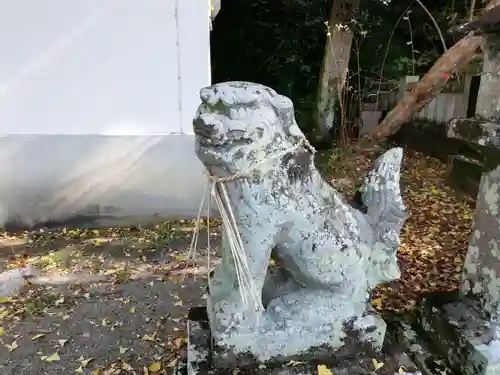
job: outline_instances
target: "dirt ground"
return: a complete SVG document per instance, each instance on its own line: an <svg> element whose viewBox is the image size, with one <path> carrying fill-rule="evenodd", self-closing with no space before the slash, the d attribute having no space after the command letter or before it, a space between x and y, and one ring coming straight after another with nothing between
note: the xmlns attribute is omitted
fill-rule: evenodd
<svg viewBox="0 0 500 375"><path fill-rule="evenodd" d="M19 234L15 236L4 235L1 252L6 265L11 267L17 264L10 259L13 254L22 262L24 254L29 255L29 259L44 271L48 285L29 287L21 297L0 303L0 374L61 375L76 373L99 375L112 374L146 374L167 373L176 363L185 346L186 336L184 321L188 307L202 304L207 271L207 241L201 238L196 265L186 261L194 226L192 222L178 222L159 225L146 229L81 230L75 229ZM218 231L212 234L212 242L217 243Z"/></svg>
<svg viewBox="0 0 500 375"><path fill-rule="evenodd" d="M98 375L121 374L153 374L168 373L184 350L186 341L185 317L189 306L202 304L208 266L206 231L202 227L195 265L186 261L194 228L194 221L176 221L143 228L78 229L72 228L16 233L3 233L0 238L0 269L14 267L27 261L36 264L46 276L44 286L31 286L18 298L0 301L0 374L43 375L65 375L75 373ZM379 287L373 295L372 304L376 309L399 313L411 311L422 292L455 289L459 281L471 226L473 202L459 196L445 185L445 166L438 161L406 150L402 176L402 190L405 203L411 215L402 234L403 242L398 254L403 273L402 280ZM335 187L351 196L361 176L379 150L350 150L346 152L319 155L316 162ZM215 221L211 226L211 243L216 244L220 236ZM213 265L217 261L210 250ZM383 366L375 361L373 366Z"/></svg>

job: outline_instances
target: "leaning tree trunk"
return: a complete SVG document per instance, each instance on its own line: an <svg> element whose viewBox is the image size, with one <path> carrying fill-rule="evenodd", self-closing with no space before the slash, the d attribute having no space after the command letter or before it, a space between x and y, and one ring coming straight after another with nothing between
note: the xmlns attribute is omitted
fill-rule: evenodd
<svg viewBox="0 0 500 375"><path fill-rule="evenodd" d="M327 137L330 129L333 125L335 120L335 111L336 105L341 99L341 93L346 80L347 75L353 35L349 22L353 17L357 11L359 6L359 0L334 0L332 6L328 24L328 33L320 75L319 82L316 105L316 126L322 136Z"/></svg>
<svg viewBox="0 0 500 375"><path fill-rule="evenodd" d="M402 99L387 115L371 135L361 141L363 143L374 144L382 141L391 135L397 132L401 125L411 119L414 113L418 112L431 101L442 89L446 84L451 75L461 72L463 69L474 56L479 48L484 45L485 37L478 35L467 36L460 40L440 57L433 66L416 85L412 90L406 93ZM488 10L500 5L500 0L492 0L485 9Z"/></svg>

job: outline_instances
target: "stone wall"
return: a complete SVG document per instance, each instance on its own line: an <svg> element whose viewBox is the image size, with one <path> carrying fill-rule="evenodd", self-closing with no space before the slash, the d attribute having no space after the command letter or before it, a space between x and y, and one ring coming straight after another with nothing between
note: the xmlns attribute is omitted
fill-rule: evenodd
<svg viewBox="0 0 500 375"><path fill-rule="evenodd" d="M438 159L446 163L448 162L448 156L463 153L467 154L472 153L470 147L460 140L448 138L446 131L446 124L419 120L415 120L411 122L404 124L396 134L389 140L399 145Z"/></svg>

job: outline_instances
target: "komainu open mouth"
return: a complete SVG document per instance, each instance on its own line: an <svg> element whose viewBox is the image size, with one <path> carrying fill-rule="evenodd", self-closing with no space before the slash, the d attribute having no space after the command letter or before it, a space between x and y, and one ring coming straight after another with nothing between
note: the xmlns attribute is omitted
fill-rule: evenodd
<svg viewBox="0 0 500 375"><path fill-rule="evenodd" d="M240 145L247 145L254 141L245 130L246 126L243 119L239 119L231 118L225 115L211 112L207 106L203 106L203 110L200 110L197 117L193 121L194 132L200 144L205 146L218 147Z"/></svg>

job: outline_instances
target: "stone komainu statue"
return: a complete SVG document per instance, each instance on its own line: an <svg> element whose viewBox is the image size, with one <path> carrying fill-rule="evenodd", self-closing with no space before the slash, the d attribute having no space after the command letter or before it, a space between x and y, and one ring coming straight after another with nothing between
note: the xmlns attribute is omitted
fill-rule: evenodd
<svg viewBox="0 0 500 375"><path fill-rule="evenodd" d="M342 350L357 352L361 347L347 343L346 338L355 332L359 345L367 343L376 350L382 346L386 325L369 306L369 293L377 284L400 278L396 255L399 244L399 234L407 215L400 194L399 181L402 150L398 148L389 150L376 161L373 170L367 174L361 191L366 214L348 205L335 189L321 177L314 164L314 154L296 123L291 100L262 85L245 82L228 82L201 89L201 103L194 122L197 155L213 178L224 180L229 205L234 215L243 248L243 253L232 250L229 233L224 233L220 254L222 259L209 282L208 313L215 347L236 354L245 354L262 361L307 354L313 348L327 348L328 356ZM269 267L271 255L277 266ZM245 300L245 295L255 297Z"/></svg>

